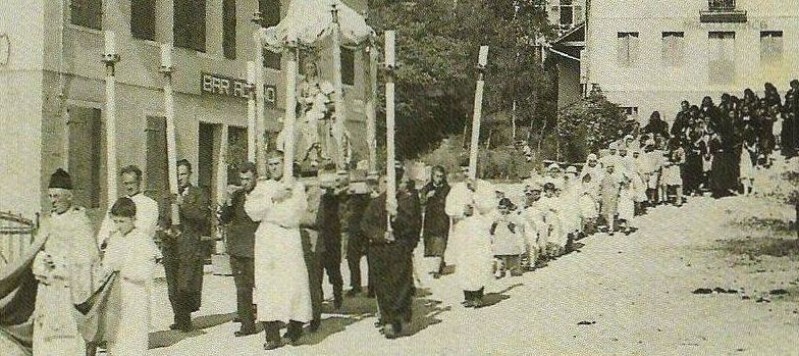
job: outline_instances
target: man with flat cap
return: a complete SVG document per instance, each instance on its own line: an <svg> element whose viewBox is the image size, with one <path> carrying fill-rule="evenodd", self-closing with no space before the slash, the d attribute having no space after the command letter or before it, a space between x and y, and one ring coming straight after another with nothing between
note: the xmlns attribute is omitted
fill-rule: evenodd
<svg viewBox="0 0 799 356"><path fill-rule="evenodd" d="M244 208L246 202L250 197L257 184L257 169L255 164L251 162L244 162L239 169L240 186L229 186L225 196L225 201L222 206L220 219L227 229L227 251L229 255L237 296L237 315L241 325L240 329L235 332L235 336L244 336L256 333L253 303L254 273L254 238L258 223L252 220L247 214Z"/></svg>
<svg viewBox="0 0 799 356"><path fill-rule="evenodd" d="M47 240L42 251L36 255L33 266L33 272L39 282L34 311L33 355L83 355L86 351L85 342L77 328L77 324L72 315L74 309L73 305L85 302L94 292L92 281L92 267L99 257L99 250L96 244L93 229L84 209L73 204L72 184L71 177L63 169L58 169L51 177L48 187L48 196L52 205L51 213L42 220L38 234L46 236Z"/></svg>
<svg viewBox="0 0 799 356"><path fill-rule="evenodd" d="M418 194L405 174L402 166L397 163L396 176L396 206L387 206L387 196L385 191L370 203L364 214L361 228L370 241L369 252L369 262L375 277L374 285L384 334L387 338L395 338L403 331L403 325L411 322L412 312L412 299L414 288L412 254L420 238L421 224L421 209ZM390 218L392 231L388 231L388 222Z"/></svg>

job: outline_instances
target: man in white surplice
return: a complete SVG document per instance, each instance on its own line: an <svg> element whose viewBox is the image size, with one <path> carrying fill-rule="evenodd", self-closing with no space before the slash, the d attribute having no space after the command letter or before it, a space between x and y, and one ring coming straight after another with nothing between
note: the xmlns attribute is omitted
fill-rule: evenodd
<svg viewBox="0 0 799 356"><path fill-rule="evenodd" d="M253 221L261 223L255 233L254 262L256 292L255 297L258 307L258 318L264 325L266 340L264 347L267 350L278 348L286 342L296 342L302 335L303 324L312 319L312 313L309 280L304 258L299 226L301 218L307 207L307 199L304 186L293 178L289 184L283 179L283 156L281 152L271 152L267 161L270 179L258 183L246 201L244 207L247 214ZM282 341L279 333L280 322L288 324L288 330Z"/></svg>

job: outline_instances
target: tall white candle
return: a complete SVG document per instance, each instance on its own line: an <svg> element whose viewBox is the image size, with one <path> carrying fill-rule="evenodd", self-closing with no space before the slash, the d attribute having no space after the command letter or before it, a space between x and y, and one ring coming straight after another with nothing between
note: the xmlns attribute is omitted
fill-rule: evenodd
<svg viewBox="0 0 799 356"><path fill-rule="evenodd" d="M488 50L488 46L482 46L480 47L478 63L480 66L484 66L487 64Z"/></svg>
<svg viewBox="0 0 799 356"><path fill-rule="evenodd" d="M390 65L392 66L396 64L395 59L395 31L391 30L385 32L385 61L386 65Z"/></svg>
<svg viewBox="0 0 799 356"><path fill-rule="evenodd" d="M111 54L116 54L115 33L112 31L105 31L104 36L105 34L105 53L106 55Z"/></svg>
<svg viewBox="0 0 799 356"><path fill-rule="evenodd" d="M161 62L163 67L170 68L172 67L172 45L169 43L163 43L161 46Z"/></svg>

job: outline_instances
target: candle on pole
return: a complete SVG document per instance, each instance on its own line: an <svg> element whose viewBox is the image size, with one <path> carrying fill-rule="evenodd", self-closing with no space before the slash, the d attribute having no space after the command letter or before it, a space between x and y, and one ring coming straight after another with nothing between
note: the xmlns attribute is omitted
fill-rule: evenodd
<svg viewBox="0 0 799 356"><path fill-rule="evenodd" d="M247 81L249 90L248 95L248 129L247 133L248 135L247 158L251 163L256 161L257 134L255 128L257 125L257 103L255 95L256 77L256 62L248 61L247 64Z"/></svg>
<svg viewBox="0 0 799 356"><path fill-rule="evenodd" d="M296 116L296 91L297 69L297 44L292 40L287 43L285 47L285 52L288 58L286 65L286 106L285 115L283 123L283 142L284 164L283 181L289 183L293 177L294 147L296 138L294 132Z"/></svg>
<svg viewBox="0 0 799 356"><path fill-rule="evenodd" d="M478 61L478 69L479 73L476 88L474 103L474 111L472 125L469 165L469 178L473 180L477 178L477 164L479 145L480 124L482 113L482 104L484 84L484 71L487 63L488 51L488 46L481 46L480 49Z"/></svg>
<svg viewBox="0 0 799 356"><path fill-rule="evenodd" d="M253 131L257 139L255 147L256 162L259 176L266 177L267 172L266 165L266 148L265 129L266 125L265 121L264 102L264 82L263 75L264 57L262 37L262 33L265 29L259 29L254 32L255 50L255 95L256 121L253 126L248 127L248 130Z"/></svg>
<svg viewBox="0 0 799 356"><path fill-rule="evenodd" d="M164 109L166 121L167 150L169 189L170 193L174 196L178 194L177 160L176 131L174 109L174 99L172 81L172 45L164 42L161 46L161 66L160 71L164 77ZM173 203L171 206L171 220L173 226L180 225L180 216L178 204Z"/></svg>
<svg viewBox="0 0 799 356"><path fill-rule="evenodd" d="M385 31L385 63L387 76L386 89L386 105L387 153L386 168L387 196L386 200L387 206L391 205L396 206L396 180L395 157L395 86L393 80L393 71L396 65L394 52L395 48L395 31ZM392 231L389 217L387 230Z"/></svg>
<svg viewBox="0 0 799 356"><path fill-rule="evenodd" d="M116 112L115 107L115 86L116 82L115 75L115 64L120 61L120 56L116 52L115 32L111 31L105 31L104 36L105 47L102 61L105 65L106 69L106 101L105 105L106 127L106 134L107 156L106 160L107 182L107 197L109 204L114 201L118 195L117 186L116 123L115 117Z"/></svg>

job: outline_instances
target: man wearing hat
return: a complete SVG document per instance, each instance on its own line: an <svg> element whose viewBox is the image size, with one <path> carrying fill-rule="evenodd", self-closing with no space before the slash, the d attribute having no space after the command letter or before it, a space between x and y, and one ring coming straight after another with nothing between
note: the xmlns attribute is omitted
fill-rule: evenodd
<svg viewBox="0 0 799 356"><path fill-rule="evenodd" d="M396 205L387 206L387 192L382 192L377 198L372 200L363 215L362 228L370 242L369 251L369 262L375 277L374 286L384 335L388 338L396 338L403 330L405 325L411 321L412 311L412 297L414 292L413 267L412 255L419 239L421 228L421 209L418 194L409 182L402 166L397 162L396 175ZM390 220L391 231L387 228Z"/></svg>
<svg viewBox="0 0 799 356"><path fill-rule="evenodd" d="M254 237L258 224L247 215L244 209L245 202L249 199L257 184L257 169L255 164L251 162L244 162L239 169L240 186L229 185L225 195L225 201L221 208L220 221L226 225L227 251L229 255L237 296L237 317L241 324L240 329L235 332L235 336L245 336L256 332L254 315L253 300L254 276Z"/></svg>
<svg viewBox="0 0 799 356"><path fill-rule="evenodd" d="M279 348L286 342L295 343L303 334L303 324L312 320L312 310L309 277L304 255L300 230L300 223L308 205L308 201L303 184L291 177L283 180L283 153L279 151L271 151L266 160L271 179L259 181L244 206L246 214L254 221L259 222L259 226L255 233L254 258L256 299L258 307L258 319L264 323L266 342L263 349L270 350ZM288 330L284 337L280 336L281 323L287 324Z"/></svg>
<svg viewBox="0 0 799 356"><path fill-rule="evenodd" d="M39 282L35 305L34 315L33 352L37 355L82 355L86 352L85 343L72 316L74 309L73 304L83 303L93 294L95 287L92 283L92 267L99 257L93 229L84 209L73 205L72 184L70 174L59 168L51 177L48 187L48 196L52 206L50 214L42 219L38 234L47 238L44 248L35 257L32 270Z"/></svg>

